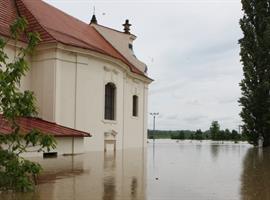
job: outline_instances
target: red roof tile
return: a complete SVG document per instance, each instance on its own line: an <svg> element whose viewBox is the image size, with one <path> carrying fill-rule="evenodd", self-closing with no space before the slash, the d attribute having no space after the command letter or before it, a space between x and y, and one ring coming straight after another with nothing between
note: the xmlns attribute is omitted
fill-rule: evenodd
<svg viewBox="0 0 270 200"><path fill-rule="evenodd" d="M42 43L55 42L59 42L64 44L82 48L87 49L101 53L120 60L124 63L129 66L130 70L135 73L143 76L147 78L147 76L133 65L94 29L95 28L73 17L50 5L40 0L15 0L16 6L13 0L1 0L0 7L0 33L8 36L9 30L9 25L16 19L16 15L24 16L29 23L29 31L38 31L40 34L42 39Z"/></svg>
<svg viewBox="0 0 270 200"><path fill-rule="evenodd" d="M9 36L9 26L15 21L17 14L15 5L14 1L10 0L1 0L0 3L0 33L6 36Z"/></svg>
<svg viewBox="0 0 270 200"><path fill-rule="evenodd" d="M50 134L56 137L92 137L89 133L77 130L59 125L55 123L48 122L38 118L21 118L17 121L20 126L22 131L24 132L28 132L33 129L36 129L46 134ZM0 115L0 134L8 134L11 132L11 128L8 122Z"/></svg>

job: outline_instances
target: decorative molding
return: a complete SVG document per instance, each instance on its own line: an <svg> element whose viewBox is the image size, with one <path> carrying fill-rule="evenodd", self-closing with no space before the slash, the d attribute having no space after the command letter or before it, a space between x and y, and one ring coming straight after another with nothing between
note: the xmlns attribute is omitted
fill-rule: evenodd
<svg viewBox="0 0 270 200"><path fill-rule="evenodd" d="M114 69L111 71L116 75L120 74L118 73L120 72Z"/></svg>
<svg viewBox="0 0 270 200"><path fill-rule="evenodd" d="M138 94L138 90L137 87L134 87L134 94L138 96L139 92Z"/></svg>
<svg viewBox="0 0 270 200"><path fill-rule="evenodd" d="M76 47L71 46L58 43L57 46L58 49L61 49L65 51L70 51L79 53L82 55L86 55L91 56L95 58L97 58L112 64L117 66L119 69L120 70L126 72L128 76L144 82L148 84L149 84L153 81L152 80L142 76L134 73L135 72L131 72L130 68L125 64L121 61L115 58L93 51L87 49L83 49Z"/></svg>
<svg viewBox="0 0 270 200"><path fill-rule="evenodd" d="M108 71L107 72L111 71L110 67L106 66L104 66L104 71Z"/></svg>
<svg viewBox="0 0 270 200"><path fill-rule="evenodd" d="M113 74L118 75L119 73L119 71L118 70L111 68L113 67L109 67L105 65L104 66L104 71L108 72L112 72Z"/></svg>
<svg viewBox="0 0 270 200"><path fill-rule="evenodd" d="M117 124L117 121L115 120L107 120L103 119L102 122L105 124Z"/></svg>
<svg viewBox="0 0 270 200"><path fill-rule="evenodd" d="M116 137L118 133L114 130L111 130L104 133L104 140L116 140Z"/></svg>
<svg viewBox="0 0 270 200"><path fill-rule="evenodd" d="M137 84L139 84L141 82L137 79L133 78L132 81Z"/></svg>

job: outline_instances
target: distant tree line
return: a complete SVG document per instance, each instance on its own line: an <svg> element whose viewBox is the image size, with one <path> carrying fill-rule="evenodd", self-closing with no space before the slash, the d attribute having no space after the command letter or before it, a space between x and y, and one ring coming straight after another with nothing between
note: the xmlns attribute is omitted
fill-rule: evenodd
<svg viewBox="0 0 270 200"><path fill-rule="evenodd" d="M168 130L158 130L154 131L152 130L148 130L148 138L151 139L155 138L156 139L174 139L183 140L187 139L192 140L206 140L227 141L245 141L247 140L247 136L243 134L239 134L236 130L232 130L230 131L229 129L221 130L220 127L219 123L217 121L213 121L210 126L209 130L203 131L199 129L195 131L187 130L174 130L176 131Z"/></svg>

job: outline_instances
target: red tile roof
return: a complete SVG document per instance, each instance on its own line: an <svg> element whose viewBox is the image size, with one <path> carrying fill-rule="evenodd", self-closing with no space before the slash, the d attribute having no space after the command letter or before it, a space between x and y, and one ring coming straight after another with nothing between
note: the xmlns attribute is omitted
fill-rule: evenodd
<svg viewBox="0 0 270 200"><path fill-rule="evenodd" d="M9 36L9 28L10 24L15 21L17 14L15 5L14 1L10 0L1 0L0 3L0 33L6 36Z"/></svg>
<svg viewBox="0 0 270 200"><path fill-rule="evenodd" d="M18 121L19 126L20 124L21 129L23 132L27 132L33 129L37 129L43 133L52 135L56 137L92 137L89 133L77 130L59 125L55 123L50 122L37 118L20 118ZM11 128L8 122L0 115L0 134L8 134L11 132Z"/></svg>
<svg viewBox="0 0 270 200"><path fill-rule="evenodd" d="M132 72L143 76L147 78L147 76L133 65L120 53L107 41L95 30L95 28L73 17L50 5L40 0L1 0L0 5L0 33L4 35L8 36L9 32L9 25L16 19L16 15L24 16L29 23L29 31L38 31L40 34L42 39L42 43L57 42L64 44L82 48L87 49L101 53L120 60L128 66Z"/></svg>

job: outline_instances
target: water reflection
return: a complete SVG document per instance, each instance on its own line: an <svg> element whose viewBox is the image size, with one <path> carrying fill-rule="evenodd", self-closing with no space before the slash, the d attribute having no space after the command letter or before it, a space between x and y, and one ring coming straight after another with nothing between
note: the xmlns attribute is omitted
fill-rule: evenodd
<svg viewBox="0 0 270 200"><path fill-rule="evenodd" d="M35 161L40 163L44 169L43 173L39 176L38 181L39 184L52 182L56 182L58 179L62 179L64 178L78 176L83 174L87 174L89 173L89 169L84 169L83 166L83 160L79 159L81 158L77 156L61 156L60 158L54 159L48 158L50 159L35 158L34 162Z"/></svg>
<svg viewBox="0 0 270 200"><path fill-rule="evenodd" d="M241 179L242 183L241 188L242 199L245 200L265 200L270 199L270 189L269 191L270 185L270 148L262 149L252 148L250 149L249 149L245 157L243 164L243 171Z"/></svg>
<svg viewBox="0 0 270 200"><path fill-rule="evenodd" d="M103 183L104 185L103 200L114 200L115 198L116 189L115 186L115 178L112 176L104 178L104 182Z"/></svg>
<svg viewBox="0 0 270 200"><path fill-rule="evenodd" d="M219 143L207 141L199 142L181 141L177 142L169 140L161 140L156 142L154 150L152 143L149 144L147 154L149 158L147 164L145 151L135 149L126 151L113 153L109 151L104 154L103 152L94 152L76 156L62 157L55 159L34 159L43 165L45 171L42 174L39 179L40 184L34 193L0 194L0 199L7 200L102 200L141 200L164 199L207 200L211 199L220 200L236 200L240 199L247 200L263 200L270 199L270 148L261 151L243 143L235 144L227 142ZM146 164L148 171L146 172Z"/></svg>
<svg viewBox="0 0 270 200"><path fill-rule="evenodd" d="M131 198L132 200L136 200L137 198L137 192L138 182L136 177L134 177L132 178L131 187Z"/></svg>
<svg viewBox="0 0 270 200"><path fill-rule="evenodd" d="M39 178L39 185L34 193L30 193L0 194L0 199L7 200L73 200L115 200L119 199L130 200L145 200L145 179L146 175L145 164L146 154L141 150L135 149L122 152L113 153L108 151L105 155L103 152L94 152L75 156L61 157L50 159L43 159L35 158L34 160L39 162L43 165L44 171Z"/></svg>
<svg viewBox="0 0 270 200"><path fill-rule="evenodd" d="M216 161L218 157L219 149L219 145L214 143L215 144L211 144L210 147L213 160Z"/></svg>
<svg viewBox="0 0 270 200"><path fill-rule="evenodd" d="M242 166L242 161L246 154L246 153L250 146L244 143L235 144L230 142L225 142L221 143L208 141L178 141L165 140L156 142L155 157L155 168L153 162L148 162L148 176L147 187L148 199L171 199L176 200L180 199L191 200L208 200L212 199L219 200L237 200L241 198L240 193ZM152 155L152 148L151 148L148 155Z"/></svg>
<svg viewBox="0 0 270 200"><path fill-rule="evenodd" d="M108 152L104 153L104 171L103 186L104 190L103 191L103 200L114 200L115 198L116 190L115 185L115 174L114 174L116 166L116 154L113 152Z"/></svg>

